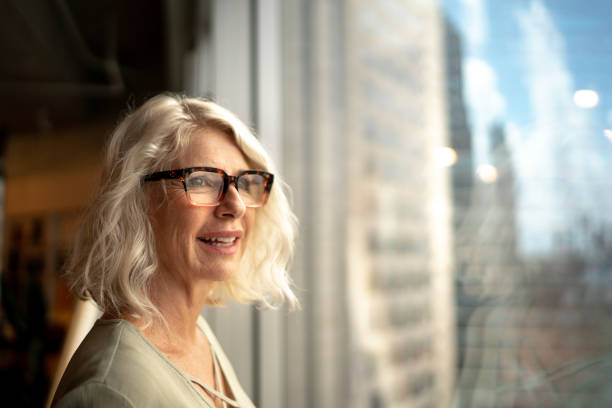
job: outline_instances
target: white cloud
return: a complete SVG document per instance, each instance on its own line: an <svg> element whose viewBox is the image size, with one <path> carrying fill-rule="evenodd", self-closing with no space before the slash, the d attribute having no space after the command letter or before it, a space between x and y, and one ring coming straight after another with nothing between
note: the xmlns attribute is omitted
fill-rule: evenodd
<svg viewBox="0 0 612 408"><path fill-rule="evenodd" d="M493 124L498 122L504 115L506 107L505 99L499 90L497 75L494 69L485 60L481 58L488 35L488 30L486 10L486 0L461 0L463 14L462 25L467 52L463 62L466 100L471 116L475 165L483 164L488 162L488 138L489 130Z"/></svg>
<svg viewBox="0 0 612 408"><path fill-rule="evenodd" d="M494 123L499 123L502 119L505 113L506 107L506 101L499 89L497 75L495 71L486 61L476 58L466 58L464 61L464 70L466 85L466 99L472 113L472 121L474 137L474 152L477 165L487 162L488 152L488 138L489 130Z"/></svg>
<svg viewBox="0 0 612 408"><path fill-rule="evenodd" d="M572 101L573 89L572 77L567 67L564 40L555 25L549 12L539 0L534 0L528 9L517 13L518 21L522 36L522 47L525 52L525 62L527 73L527 85L534 116L538 122L538 127L546 129L566 117L567 113L575 111Z"/></svg>
<svg viewBox="0 0 612 408"><path fill-rule="evenodd" d="M547 250L546 245L550 246L556 231L570 231L581 214L598 215L593 209L605 203L612 204L610 198L601 193L601 185L596 187L592 181L605 174L606 163L593 131L593 117L591 112L577 108L573 103L574 81L568 66L564 40L551 15L541 1L533 0L529 7L516 14L521 34L521 46L525 53L526 85L534 121L523 133L522 141L514 152L521 190L519 205L522 209L519 214L523 242L535 242L531 238L538 233L531 227L536 225L548 231L548 239L538 236L538 246L530 250Z"/></svg>
<svg viewBox="0 0 612 408"><path fill-rule="evenodd" d="M487 33L487 21L485 7L485 0L462 0L464 14L463 19L463 25L468 43L473 52L479 54L480 49L486 41Z"/></svg>
<svg viewBox="0 0 612 408"><path fill-rule="evenodd" d="M469 85L466 91L466 96L469 103L478 113L482 120L486 122L492 122L500 119L504 114L506 107L506 102L504 97L499 90L497 75L494 69L488 63L483 60L475 58L467 58L464 62L464 69L466 80Z"/></svg>

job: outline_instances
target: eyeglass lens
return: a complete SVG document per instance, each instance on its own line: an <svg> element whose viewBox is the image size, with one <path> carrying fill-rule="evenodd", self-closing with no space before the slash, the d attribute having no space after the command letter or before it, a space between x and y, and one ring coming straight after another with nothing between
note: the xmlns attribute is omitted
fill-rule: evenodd
<svg viewBox="0 0 612 408"><path fill-rule="evenodd" d="M213 205L218 203L223 190L224 180L222 175L218 173L201 171L196 171L187 176L185 181L187 190L189 197L193 204L200 205ZM264 176L257 174L242 174L237 180L238 192L244 204L248 206L258 206L264 204L266 193L265 187L266 183Z"/></svg>

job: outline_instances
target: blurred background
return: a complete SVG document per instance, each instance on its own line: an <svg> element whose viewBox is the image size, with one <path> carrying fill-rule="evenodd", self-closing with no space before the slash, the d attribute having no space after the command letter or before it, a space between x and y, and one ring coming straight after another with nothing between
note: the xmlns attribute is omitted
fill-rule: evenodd
<svg viewBox="0 0 612 408"><path fill-rule="evenodd" d="M78 216L97 181L104 142L121 115L156 93L166 90L211 98L231 109L253 127L276 161L293 191L293 206L300 220L300 237L291 271L303 309L258 312L254 307L236 305L204 311L254 402L260 407L592 407L612 405L612 321L612 87L609 76L612 63L612 7L604 0L189 0L0 0L0 156L2 208L0 387L10 406L39 407L44 403L75 304L60 273Z"/></svg>

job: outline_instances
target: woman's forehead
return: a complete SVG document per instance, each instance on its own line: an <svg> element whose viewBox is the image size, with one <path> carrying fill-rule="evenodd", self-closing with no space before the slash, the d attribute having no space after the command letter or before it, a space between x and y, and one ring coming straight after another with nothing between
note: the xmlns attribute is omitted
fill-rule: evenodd
<svg viewBox="0 0 612 408"><path fill-rule="evenodd" d="M233 137L225 132L212 128L208 128L193 133L184 149L179 155L177 164L181 167L205 166L221 168L229 172L239 171L249 168L248 160L236 143Z"/></svg>

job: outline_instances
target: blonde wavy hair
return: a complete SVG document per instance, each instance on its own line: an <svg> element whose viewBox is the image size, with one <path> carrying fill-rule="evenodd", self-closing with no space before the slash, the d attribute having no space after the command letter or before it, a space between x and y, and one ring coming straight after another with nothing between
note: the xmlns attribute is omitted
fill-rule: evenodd
<svg viewBox="0 0 612 408"><path fill-rule="evenodd" d="M85 214L76 235L66 269L66 276L74 293L82 299L92 298L103 312L116 316L127 314L144 318L148 322L160 313L151 300L149 290L158 265L153 232L147 213L147 197L142 177L153 172L167 170L188 145L191 135L203 129L212 128L222 131L231 136L253 167L275 173L275 182L266 205L258 209L240 268L226 281L216 283L207 300L207 304L219 304L230 298L242 303L259 302L268 307L274 307L287 300L291 307L297 306L297 300L292 290L287 268L293 253L297 221L290 208L286 193L288 188L278 175L270 157L248 127L227 109L207 100L167 94L162 94L149 99L145 104L125 117L115 129L108 143L100 185Z"/></svg>

